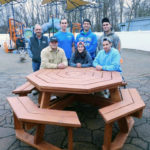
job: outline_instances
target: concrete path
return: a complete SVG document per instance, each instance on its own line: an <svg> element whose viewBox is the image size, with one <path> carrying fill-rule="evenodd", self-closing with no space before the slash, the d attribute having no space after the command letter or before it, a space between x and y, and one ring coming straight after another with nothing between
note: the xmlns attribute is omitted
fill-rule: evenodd
<svg viewBox="0 0 150 150"><path fill-rule="evenodd" d="M122 150L150 150L150 57L150 52L143 52L127 50L122 50L122 56L124 60L122 67L124 71L123 75L128 83L128 87L137 88L145 102L146 106L142 119L135 119L135 124ZM27 57L27 60L24 62L20 62L19 55L17 54L7 54L0 48L0 150L33 150L35 149L23 143L16 139L13 127L14 125L12 113L9 105L6 100L6 97L11 96L15 96L10 92L15 88L25 82L25 76L32 72L31 65L31 59ZM103 143L104 125L104 121L97 112L96 108L88 105L76 103L73 107L67 108L70 109L76 110L82 124L82 127L74 130L74 150L100 150ZM46 126L46 133L44 138L55 145L60 147L65 150L67 146L67 132L64 128L60 127L52 126ZM115 125L113 132L113 136L115 136L119 128ZM37 103L37 97L31 94L29 96ZM29 132L34 132L33 130Z"/></svg>

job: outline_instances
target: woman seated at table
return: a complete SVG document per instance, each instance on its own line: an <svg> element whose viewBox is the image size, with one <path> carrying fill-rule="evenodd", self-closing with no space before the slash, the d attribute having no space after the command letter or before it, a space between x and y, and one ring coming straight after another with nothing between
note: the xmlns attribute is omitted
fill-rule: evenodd
<svg viewBox="0 0 150 150"><path fill-rule="evenodd" d="M81 42L81 41L77 43L77 48L73 54L70 60L69 65L73 67L77 67L79 68L84 67L88 67L92 66L92 59L90 55L86 50L85 45L84 47L84 42Z"/></svg>

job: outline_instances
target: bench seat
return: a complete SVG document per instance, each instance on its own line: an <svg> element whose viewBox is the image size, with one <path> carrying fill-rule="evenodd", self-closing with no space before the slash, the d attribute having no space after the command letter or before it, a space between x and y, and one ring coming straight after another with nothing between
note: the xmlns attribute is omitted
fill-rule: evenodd
<svg viewBox="0 0 150 150"><path fill-rule="evenodd" d="M100 109L99 108L99 112L103 118L106 124L105 127L105 134L104 141L103 150L116 150L121 149L132 127L133 127L134 121L131 116L138 117L136 118L141 118L142 116L143 109L145 108L145 104L141 97L136 89L122 89L121 91L122 101L118 102ZM113 142L111 142L112 128L112 126L115 121L117 121L120 129L120 133L117 136ZM105 138L106 136L106 140Z"/></svg>
<svg viewBox="0 0 150 150"><path fill-rule="evenodd" d="M46 125L44 124L56 125L66 127L68 128L68 136L69 143L68 141L69 147L68 145L68 150L72 150L72 145L73 147L72 140L72 129L78 127L82 126L81 125L77 115L76 112L72 111L54 110L38 108L36 104L34 104L30 98L26 96L22 96L24 97L8 97L7 99L14 113L14 120L16 132L16 137L26 143L38 149L47 150L42 147L39 146L43 142L46 143L46 142L42 140L42 138L44 130L43 131L44 126L42 124ZM23 123L33 123L37 125L37 130L35 136L33 136L23 130ZM52 145L50 143L50 147L49 146L45 146L50 148ZM28 139L27 136L31 138L31 140ZM47 145L49 145L49 144L45 144Z"/></svg>
<svg viewBox="0 0 150 150"><path fill-rule="evenodd" d="M17 94L20 96L27 96L27 94L31 93L33 89L34 91L35 87L35 86L29 82L27 82L22 85L18 87L14 90L13 89L12 93Z"/></svg>

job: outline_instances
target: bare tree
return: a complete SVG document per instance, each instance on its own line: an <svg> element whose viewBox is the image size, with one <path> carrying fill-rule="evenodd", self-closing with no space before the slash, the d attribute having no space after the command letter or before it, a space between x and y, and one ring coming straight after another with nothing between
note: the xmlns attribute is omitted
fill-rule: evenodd
<svg viewBox="0 0 150 150"><path fill-rule="evenodd" d="M124 4L124 0L119 0L120 12L120 23L124 22L123 21L123 12Z"/></svg>

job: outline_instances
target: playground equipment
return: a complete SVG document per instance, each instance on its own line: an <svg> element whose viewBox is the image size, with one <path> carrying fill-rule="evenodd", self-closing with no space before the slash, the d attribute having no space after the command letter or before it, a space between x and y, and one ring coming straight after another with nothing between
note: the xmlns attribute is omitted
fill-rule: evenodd
<svg viewBox="0 0 150 150"><path fill-rule="evenodd" d="M76 32L80 32L81 28L81 24L79 23L72 23L72 31L74 35L74 37Z"/></svg>
<svg viewBox="0 0 150 150"><path fill-rule="evenodd" d="M59 31L60 29L60 19L56 18L52 18L54 17L50 18L48 23L44 23L42 26L42 29L43 33L49 32L47 33L53 33L53 34Z"/></svg>
<svg viewBox="0 0 150 150"><path fill-rule="evenodd" d="M5 42L4 41L4 46L5 52L10 52L15 49L20 47L24 47L25 42L24 41L23 34L24 28L24 24L18 21L11 18L9 20L9 30L8 30L10 41L9 39L9 43Z"/></svg>

